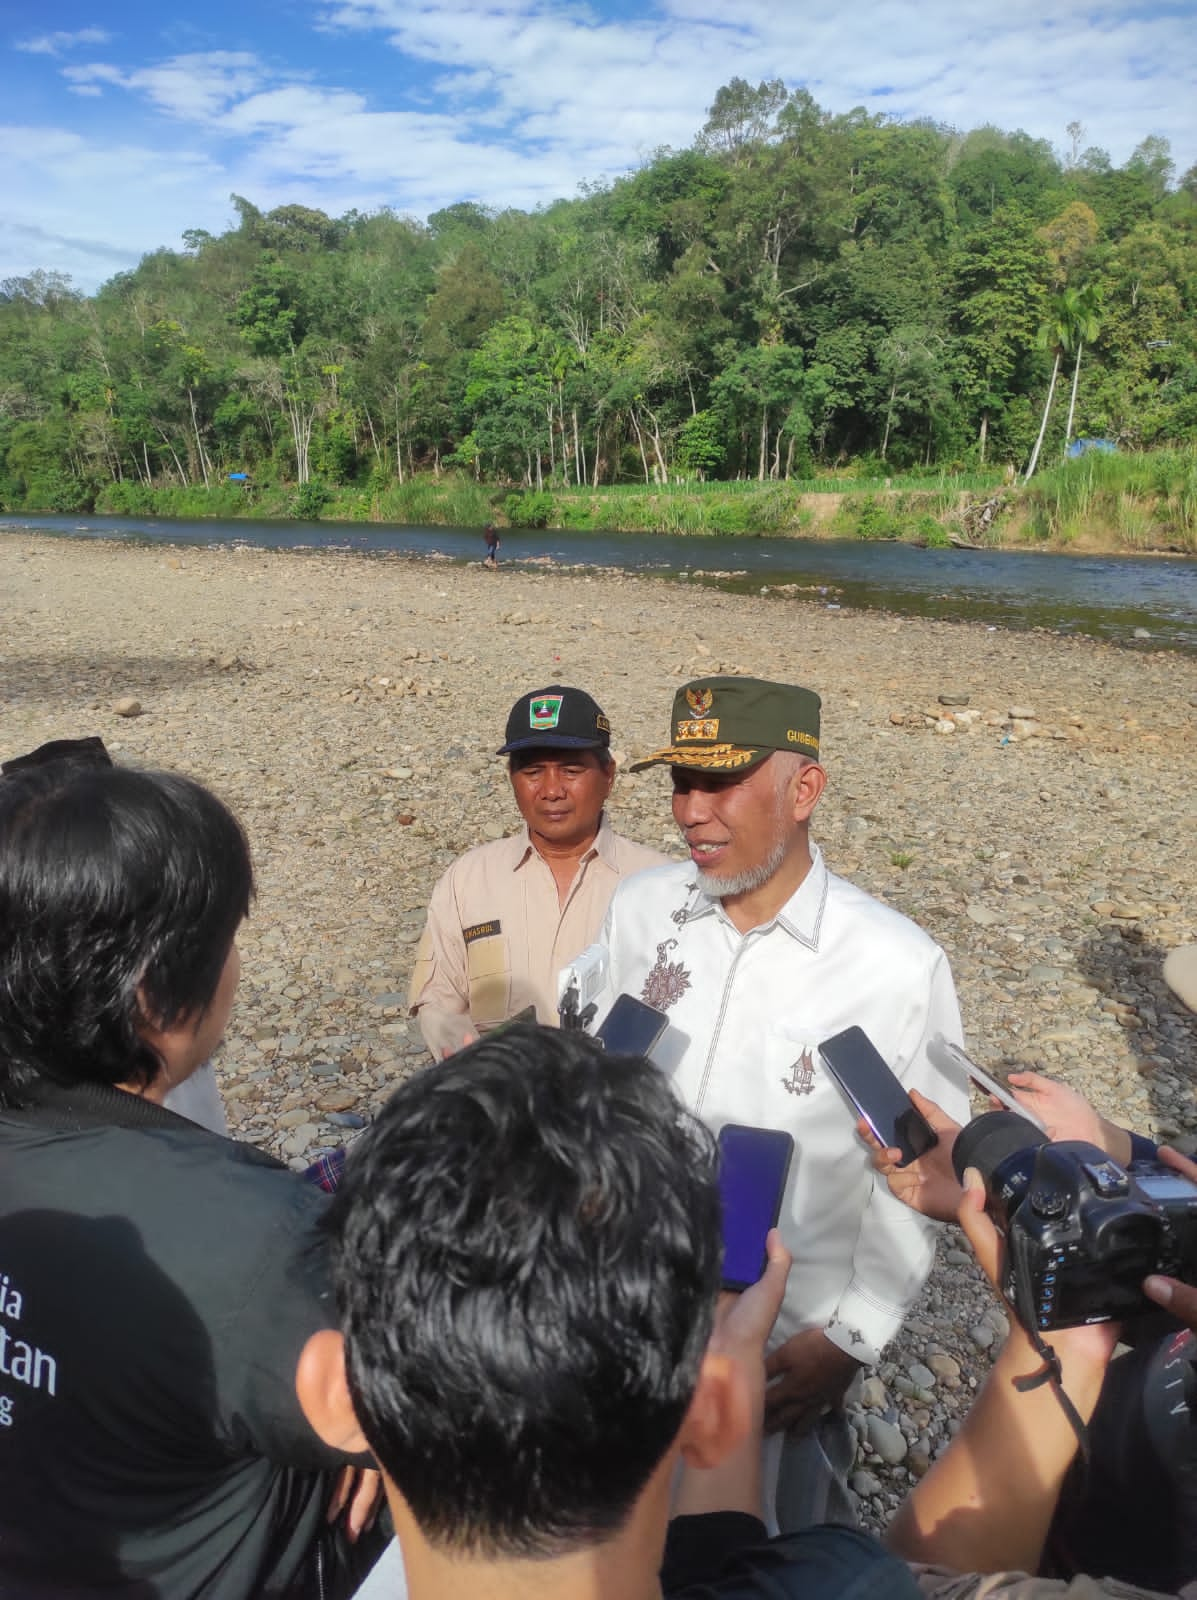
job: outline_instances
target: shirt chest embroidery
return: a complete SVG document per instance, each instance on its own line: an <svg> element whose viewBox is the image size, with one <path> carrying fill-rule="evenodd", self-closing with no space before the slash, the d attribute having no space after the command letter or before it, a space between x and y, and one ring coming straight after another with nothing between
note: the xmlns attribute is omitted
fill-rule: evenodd
<svg viewBox="0 0 1197 1600"><path fill-rule="evenodd" d="M787 1072L780 1080L783 1087L789 1095L809 1095L814 1089L814 1063L809 1049L804 1049L798 1059L792 1063Z"/></svg>
<svg viewBox="0 0 1197 1600"><path fill-rule="evenodd" d="M666 1011L676 1003L691 986L691 975L681 962L669 962L666 955L678 944L675 938L658 943L656 963L647 975L642 990L641 997L644 1002L661 1011Z"/></svg>

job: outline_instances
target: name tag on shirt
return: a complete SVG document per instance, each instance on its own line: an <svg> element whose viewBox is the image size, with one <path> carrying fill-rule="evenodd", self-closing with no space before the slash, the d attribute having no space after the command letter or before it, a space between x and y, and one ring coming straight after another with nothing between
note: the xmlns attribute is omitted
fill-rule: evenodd
<svg viewBox="0 0 1197 1600"><path fill-rule="evenodd" d="M501 931L501 922L498 918L471 926L463 930L464 941L467 946L476 941L481 939L499 935Z"/></svg>

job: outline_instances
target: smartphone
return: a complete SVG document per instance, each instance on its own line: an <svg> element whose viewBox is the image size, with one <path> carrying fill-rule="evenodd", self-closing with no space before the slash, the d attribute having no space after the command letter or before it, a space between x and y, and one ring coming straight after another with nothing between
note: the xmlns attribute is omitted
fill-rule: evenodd
<svg viewBox="0 0 1197 1600"><path fill-rule="evenodd" d="M962 1048L944 1038L942 1034L937 1034L928 1042L927 1055L934 1065L946 1072L965 1076L981 1093L991 1096L1007 1109L1025 1118L1046 1134L1046 1127L1037 1115L1018 1102L1008 1087L997 1080L972 1060Z"/></svg>
<svg viewBox="0 0 1197 1600"><path fill-rule="evenodd" d="M739 1292L757 1282L766 1267L766 1239L770 1229L776 1226L793 1155L794 1141L788 1132L727 1123L719 1133L720 1169L719 1183L723 1218L723 1289Z"/></svg>
<svg viewBox="0 0 1197 1600"><path fill-rule="evenodd" d="M908 1094L861 1027L853 1026L823 1041L818 1048L824 1062L842 1091L882 1144L902 1150L901 1167L924 1154L938 1143L937 1136L925 1119L915 1108Z"/></svg>
<svg viewBox="0 0 1197 1600"><path fill-rule="evenodd" d="M648 1056L669 1024L666 1014L627 993L620 993L594 1035L608 1052Z"/></svg>

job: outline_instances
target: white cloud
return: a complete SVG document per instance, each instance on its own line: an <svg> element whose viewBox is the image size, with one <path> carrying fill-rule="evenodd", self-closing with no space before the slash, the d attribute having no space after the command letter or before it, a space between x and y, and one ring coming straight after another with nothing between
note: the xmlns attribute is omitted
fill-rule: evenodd
<svg viewBox="0 0 1197 1600"><path fill-rule="evenodd" d="M83 45L106 44L112 36L105 30L98 27L86 27L73 32L58 31L14 42L14 49L28 53L55 56L67 50Z"/></svg>
<svg viewBox="0 0 1197 1600"><path fill-rule="evenodd" d="M1009 0L998 10L952 0L861 0L835 11L792 0L647 0L632 18L607 18L576 0L311 0L316 28L376 42L372 75L350 87L324 73L242 50L195 51L161 60L94 60L60 67L72 96L128 95L140 103L137 135L75 142L67 129L33 129L24 153L5 171L12 227L6 255L19 251L21 272L37 262L35 239L74 241L63 253L95 238L131 255L176 240L184 227L224 227L230 189L265 207L295 200L335 213L386 205L421 215L463 197L525 208L576 192L579 181L626 172L661 145L689 145L719 87L733 76L807 86L822 107L841 112L860 104L904 118L925 117L966 129L988 122L1063 144L1073 119L1120 164L1147 133L1171 138L1179 171L1197 159L1197 64L1191 44L1191 16L1140 0ZM112 268L98 253L88 272L70 265L89 286ZM88 42L85 31L45 39Z"/></svg>
<svg viewBox="0 0 1197 1600"><path fill-rule="evenodd" d="M265 77L254 56L246 52L216 51L178 55L152 67L124 70L103 62L62 68L62 75L76 91L106 85L124 88L144 96L156 109L178 120L204 122L225 112L234 102L256 90Z"/></svg>

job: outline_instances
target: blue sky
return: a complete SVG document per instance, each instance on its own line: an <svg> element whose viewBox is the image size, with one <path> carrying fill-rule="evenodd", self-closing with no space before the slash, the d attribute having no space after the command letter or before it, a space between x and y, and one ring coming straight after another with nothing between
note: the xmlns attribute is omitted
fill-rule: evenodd
<svg viewBox="0 0 1197 1600"><path fill-rule="evenodd" d="M734 75L806 86L822 106L841 112L859 104L900 117L927 116L965 130L989 122L1067 145L1066 125L1074 120L1120 164L1149 133L1170 138L1179 172L1197 161L1197 0L1166 4L1096 0L846 0L837 8L801 0L249 0L220 0L189 13L139 0L19 0L0 11L0 278L42 267L68 272L86 290L193 226L220 232L232 222L231 191L264 208L296 200L335 213L384 205L419 216L462 198L529 208L637 166L660 145L688 145L718 87Z"/></svg>

